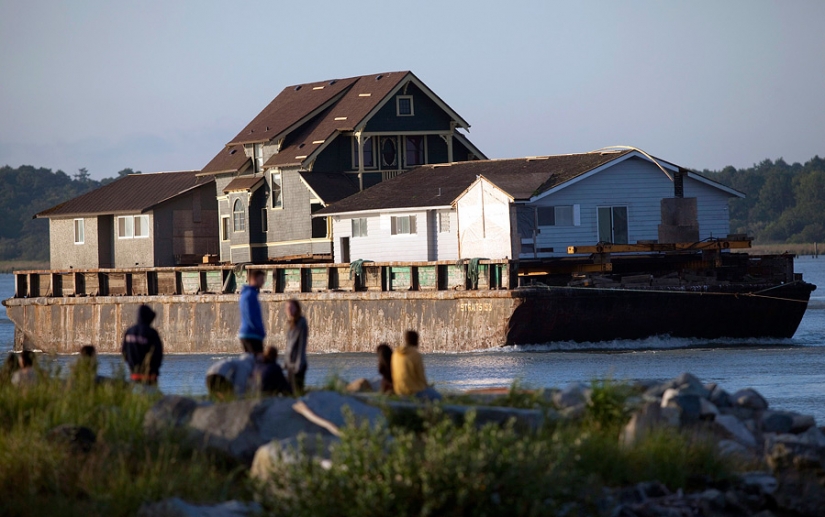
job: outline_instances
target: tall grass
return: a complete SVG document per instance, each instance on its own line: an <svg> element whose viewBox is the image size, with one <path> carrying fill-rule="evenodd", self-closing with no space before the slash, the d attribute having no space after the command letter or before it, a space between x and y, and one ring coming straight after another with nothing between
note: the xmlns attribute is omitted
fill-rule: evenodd
<svg viewBox="0 0 825 517"><path fill-rule="evenodd" d="M247 496L243 471L186 446L184 441L172 436L149 438L143 431L142 425L145 414L158 396L134 392L125 381L96 384L89 372L75 372L67 380L44 373L37 385L19 389L8 384L0 385L0 512L4 516L51 515L57 516L88 515L134 515L142 503L177 495L191 501L215 502L233 496ZM84 453L48 436L49 431L61 423L88 427L96 433L97 439L90 452Z"/></svg>

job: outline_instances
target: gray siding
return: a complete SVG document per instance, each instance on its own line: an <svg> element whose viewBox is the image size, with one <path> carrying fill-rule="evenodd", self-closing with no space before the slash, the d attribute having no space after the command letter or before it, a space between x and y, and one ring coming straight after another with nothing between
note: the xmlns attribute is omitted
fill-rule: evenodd
<svg viewBox="0 0 825 517"><path fill-rule="evenodd" d="M154 240L158 231L158 225L156 224L152 213L146 213L149 217L149 236L144 238L121 238L117 236L118 220L116 216L114 219L114 264L116 268L135 267L151 267L155 265L154 258ZM136 213L131 215L142 215Z"/></svg>
<svg viewBox="0 0 825 517"><path fill-rule="evenodd" d="M70 269L95 268L99 268L98 245L98 232L97 217L84 217L85 235L84 244L74 244L74 218L62 219L50 219L50 263L52 269Z"/></svg>
<svg viewBox="0 0 825 517"><path fill-rule="evenodd" d="M177 257L183 255L219 254L218 202L210 185L205 185L160 205L153 210L155 235L154 240L155 266L171 266L177 264Z"/></svg>

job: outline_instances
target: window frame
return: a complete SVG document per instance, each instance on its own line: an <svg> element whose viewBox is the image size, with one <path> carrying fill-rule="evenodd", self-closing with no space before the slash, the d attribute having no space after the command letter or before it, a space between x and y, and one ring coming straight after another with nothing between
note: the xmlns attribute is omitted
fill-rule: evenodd
<svg viewBox="0 0 825 517"><path fill-rule="evenodd" d="M403 135L404 146L404 150L403 154L404 158L404 168L416 167L428 164L427 163L427 139L426 135ZM420 139L420 149L418 150L420 154L420 160L418 163L410 164L408 159L409 157L409 139Z"/></svg>
<svg viewBox="0 0 825 517"><path fill-rule="evenodd" d="M268 209L264 206L261 210L261 229L264 234L268 233Z"/></svg>
<svg viewBox="0 0 825 517"><path fill-rule="evenodd" d="M232 219L233 217L232 225L233 233L246 233L246 207L239 197L232 202ZM240 204L241 210L235 209Z"/></svg>
<svg viewBox="0 0 825 517"><path fill-rule="evenodd" d="M221 235L221 242L227 242L231 240L230 233L230 223L231 215L220 216L221 222L221 229L220 227Z"/></svg>
<svg viewBox="0 0 825 517"><path fill-rule="evenodd" d="M117 225L116 227L117 237L119 240L132 239L134 238L134 223L133 216L118 216L116 220ZM121 227L120 223L122 219L124 222L124 226L125 234L121 236ZM126 224L128 221L128 225Z"/></svg>
<svg viewBox="0 0 825 517"><path fill-rule="evenodd" d="M363 217L361 218L351 218L351 237L356 238L369 237L367 217Z"/></svg>
<svg viewBox="0 0 825 517"><path fill-rule="evenodd" d="M395 236L402 235L417 235L417 215L405 215L403 216L391 216L391 235ZM405 226L404 221L407 221L405 230L404 226Z"/></svg>
<svg viewBox="0 0 825 517"><path fill-rule="evenodd" d="M150 229L149 216L146 214L142 214L133 216L132 232L134 239L144 239L150 237ZM135 224L139 219L142 225L145 220L146 235L138 235L136 231L137 225Z"/></svg>
<svg viewBox="0 0 825 517"><path fill-rule="evenodd" d="M73 221L73 229L74 245L80 245L85 244L85 218L74 218ZM81 230L78 232L78 228ZM80 239L77 239L79 235Z"/></svg>
<svg viewBox="0 0 825 517"><path fill-rule="evenodd" d="M375 153L377 137L375 135L371 136L365 137L365 143L370 142L371 165L367 165L365 160L364 170L374 170L378 169L378 164L376 160L376 153ZM357 137L351 137L352 145L352 170L359 170L358 151L358 144Z"/></svg>
<svg viewBox="0 0 825 517"><path fill-rule="evenodd" d="M263 169L263 143L253 143L252 146L252 151L253 169L254 173L260 173Z"/></svg>
<svg viewBox="0 0 825 517"><path fill-rule="evenodd" d="M414 99L412 95L396 95L396 115L399 117L411 117L415 115L414 110ZM409 113L401 113L401 100L408 100L410 109Z"/></svg>
<svg viewBox="0 0 825 517"><path fill-rule="evenodd" d="M575 205L555 205L551 206L538 206L536 211L537 227L564 227L564 228L577 226L575 214L576 210ZM569 224L560 224L560 212L569 208ZM546 224L548 219L542 219L552 214L552 223ZM552 210L551 214L546 212Z"/></svg>
<svg viewBox="0 0 825 517"><path fill-rule="evenodd" d="M606 242L610 242L613 244L625 244L629 243L629 237L630 233L629 228L629 209L628 205L606 205L602 206L597 206L596 215L596 222L597 238L599 242L604 242L601 238L601 229L602 217L599 212L603 209L608 209L610 212L610 234L611 240ZM615 209L624 209L625 221L625 237L624 242L616 242L615 221Z"/></svg>
<svg viewBox="0 0 825 517"><path fill-rule="evenodd" d="M441 211L443 212L438 212L438 233L451 233L451 218L450 216L451 212ZM444 219L446 219L447 224L446 227L446 231L444 228Z"/></svg>
<svg viewBox="0 0 825 517"><path fill-rule="evenodd" d="M270 173L270 197L271 199L270 204L272 209L284 209L283 196L283 172L279 171ZM275 184L278 188L276 197ZM277 176L277 182L275 181Z"/></svg>

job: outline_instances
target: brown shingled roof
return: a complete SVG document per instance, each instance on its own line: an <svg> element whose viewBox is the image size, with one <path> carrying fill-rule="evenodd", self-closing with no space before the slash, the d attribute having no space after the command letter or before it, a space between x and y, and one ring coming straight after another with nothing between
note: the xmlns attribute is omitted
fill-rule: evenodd
<svg viewBox="0 0 825 517"><path fill-rule="evenodd" d="M252 190L264 180L264 176L245 176L234 178L223 190L224 193L242 191L246 190L247 191Z"/></svg>
<svg viewBox="0 0 825 517"><path fill-rule="evenodd" d="M198 171L175 172L140 174L132 174L46 210L36 214L35 218L65 217L79 215L111 214L143 212L161 203L184 193L194 188L214 182L214 177L197 177Z"/></svg>
<svg viewBox="0 0 825 517"><path fill-rule="evenodd" d="M229 145L220 151L201 171L202 174L213 174L234 172L238 172L251 159L246 156L242 145Z"/></svg>
<svg viewBox="0 0 825 517"><path fill-rule="evenodd" d="M385 181L336 203L315 213L321 215L381 209L406 208L440 206L448 206L474 182L479 176L483 176L517 200L526 200L632 152L628 150L619 152L599 152L531 158L473 161L431 165L419 167L390 180Z"/></svg>

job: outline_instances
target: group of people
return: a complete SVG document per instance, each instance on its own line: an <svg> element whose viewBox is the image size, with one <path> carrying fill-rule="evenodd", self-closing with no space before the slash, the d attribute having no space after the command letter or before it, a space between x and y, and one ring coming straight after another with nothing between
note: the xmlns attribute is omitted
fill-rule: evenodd
<svg viewBox="0 0 825 517"><path fill-rule="evenodd" d="M293 299L286 301L284 308L287 323L285 346L284 371L278 363L278 349L273 346L263 347L266 333L259 297L265 278L264 271L256 270L251 273L240 294L239 305L241 323L238 335L243 352L235 357L229 357L216 362L206 371L206 385L210 395L220 399L232 394L239 397L248 393L298 395L303 394L308 363L307 358L308 325L299 302ZM402 345L394 350L384 342L377 347L379 380L380 392L433 400L440 399L440 394L427 384L423 361L418 349L419 335L414 331L404 332ZM157 314L147 305L141 305L138 311L137 322L125 332L122 343L122 354L129 370L130 380L137 385L156 386L163 359L163 343L156 329L151 326ZM13 384L21 386L36 383L37 373L34 368L34 352L26 350L19 354L10 354L0 373ZM80 358L74 368L93 369L96 381L100 382L104 379L96 375L97 365L95 348L91 346L81 348Z"/></svg>

